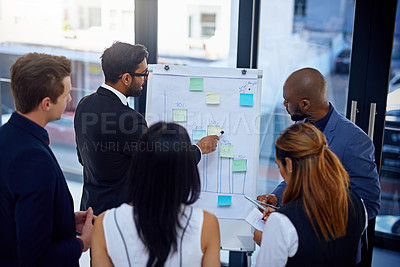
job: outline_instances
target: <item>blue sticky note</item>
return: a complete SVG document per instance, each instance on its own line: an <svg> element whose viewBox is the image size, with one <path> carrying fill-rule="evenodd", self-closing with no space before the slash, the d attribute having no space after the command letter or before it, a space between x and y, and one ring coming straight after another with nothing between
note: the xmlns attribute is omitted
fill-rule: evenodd
<svg viewBox="0 0 400 267"><path fill-rule="evenodd" d="M253 106L253 94L248 94L240 93L240 105L243 106Z"/></svg>
<svg viewBox="0 0 400 267"><path fill-rule="evenodd" d="M218 195L218 206L230 206L231 204L231 202L232 196L224 195Z"/></svg>
<svg viewBox="0 0 400 267"><path fill-rule="evenodd" d="M208 135L207 134L206 130L192 130L192 139L195 140L200 140L204 137Z"/></svg>

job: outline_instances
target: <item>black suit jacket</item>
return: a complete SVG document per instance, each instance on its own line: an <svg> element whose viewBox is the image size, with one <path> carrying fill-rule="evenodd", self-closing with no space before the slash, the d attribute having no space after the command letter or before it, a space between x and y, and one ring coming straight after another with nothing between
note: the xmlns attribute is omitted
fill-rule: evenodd
<svg viewBox="0 0 400 267"><path fill-rule="evenodd" d="M123 104L119 98L114 93L107 89L100 87L96 92L83 98L77 106L74 122L78 156L79 161L83 165L84 183L81 204L81 210L85 210L89 207L92 206L96 215L110 208L116 207L124 202L124 184L127 178L131 159L136 144L139 138L147 129L147 124L143 116L138 112Z"/></svg>
<svg viewBox="0 0 400 267"><path fill-rule="evenodd" d="M125 190L124 186L128 176L131 159L136 145L139 138L147 129L147 124L143 116L138 112L123 104L119 98L111 91L100 86L96 92L83 98L77 106L74 122L78 156L79 161L83 165L84 183L81 202L81 210L86 210L88 207L92 206L96 215L108 209L116 207L125 202ZM201 159L201 153L196 146L195 155L197 162Z"/></svg>

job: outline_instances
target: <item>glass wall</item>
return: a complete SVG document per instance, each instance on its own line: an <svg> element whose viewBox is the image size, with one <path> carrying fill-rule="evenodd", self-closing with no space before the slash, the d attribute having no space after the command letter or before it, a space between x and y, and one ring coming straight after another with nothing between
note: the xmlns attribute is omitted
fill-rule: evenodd
<svg viewBox="0 0 400 267"><path fill-rule="evenodd" d="M381 187L382 191L381 208L376 221L376 231L390 236L394 236L400 239L400 13L400 9L397 7L396 19L393 46L391 67L386 110L385 124L380 176Z"/></svg>
<svg viewBox="0 0 400 267"><path fill-rule="evenodd" d="M348 87L352 33L354 17L354 0L306 0L266 0L261 2L260 30L258 64L258 68L263 70L263 81L261 116L260 161L258 187L258 194L271 193L282 180L274 160L274 142L280 132L293 123L283 106L282 87L286 79L293 71L305 67L312 67L317 69L326 77L328 84L328 99L339 113L345 115Z"/></svg>
<svg viewBox="0 0 400 267"><path fill-rule="evenodd" d="M38 52L65 56L72 60L73 69L71 78L73 87L71 92L72 100L68 105L65 112L60 120L49 123L46 127L49 133L51 146L57 157L60 164L67 176L81 176L81 167L77 160L73 124L74 111L80 99L98 88L104 80L100 63L100 56L105 47L109 46L116 40L134 43L134 12L135 2L131 0L116 0L112 1L94 0L66 0L62 1L46 0L20 0L16 1L0 0L0 81L2 112L2 123L6 122L14 108L9 83L9 70L15 59L24 54L31 52Z"/></svg>
<svg viewBox="0 0 400 267"><path fill-rule="evenodd" d="M239 0L206 0L202 1L192 0L158 0L158 64L181 64L193 66L207 66L230 67L236 67L237 40L238 22L238 10Z"/></svg>

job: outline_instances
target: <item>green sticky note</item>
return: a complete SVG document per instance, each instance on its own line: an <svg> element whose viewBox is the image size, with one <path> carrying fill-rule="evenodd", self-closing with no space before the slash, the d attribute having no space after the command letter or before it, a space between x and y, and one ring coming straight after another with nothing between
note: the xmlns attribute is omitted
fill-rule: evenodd
<svg viewBox="0 0 400 267"><path fill-rule="evenodd" d="M216 135L220 134L220 133L222 130L222 128L218 126L208 126L208 135Z"/></svg>
<svg viewBox="0 0 400 267"><path fill-rule="evenodd" d="M186 122L187 120L187 110L185 109L173 109L173 121L176 122Z"/></svg>
<svg viewBox="0 0 400 267"><path fill-rule="evenodd" d="M192 91L203 91L203 78L190 78L190 85L189 90Z"/></svg>
<svg viewBox="0 0 400 267"><path fill-rule="evenodd" d="M235 172L245 172L247 169L247 160L245 159L233 159L232 162L232 171Z"/></svg>
<svg viewBox="0 0 400 267"><path fill-rule="evenodd" d="M200 140L204 137L207 136L206 130L192 130L192 139L195 140Z"/></svg>
<svg viewBox="0 0 400 267"><path fill-rule="evenodd" d="M222 195L218 195L218 206L229 206L231 205L232 197L233 196Z"/></svg>
<svg viewBox="0 0 400 267"><path fill-rule="evenodd" d="M207 94L206 97L206 104L220 104L220 94L218 93L214 93L212 94Z"/></svg>
<svg viewBox="0 0 400 267"><path fill-rule="evenodd" d="M219 148L220 153L220 157L229 158L233 158L234 156L233 145L220 145Z"/></svg>
<svg viewBox="0 0 400 267"><path fill-rule="evenodd" d="M253 94L247 94L241 93L240 96L240 105L243 106L253 106Z"/></svg>

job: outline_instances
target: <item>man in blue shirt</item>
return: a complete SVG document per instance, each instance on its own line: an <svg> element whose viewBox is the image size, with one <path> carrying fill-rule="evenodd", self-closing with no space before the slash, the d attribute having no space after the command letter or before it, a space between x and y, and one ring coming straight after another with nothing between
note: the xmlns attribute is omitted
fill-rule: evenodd
<svg viewBox="0 0 400 267"><path fill-rule="evenodd" d="M71 98L70 94L71 86L71 61L64 57L34 53L30 53L17 59L11 68L11 90L13 94L16 110L7 123L0 128L0 195L0 266L79 266L79 259L82 252L90 248L94 216L91 208L86 211L78 212L74 214L73 201L62 172L53 153L49 147L49 139L48 134L44 127L48 122L60 119L62 114ZM80 238L76 238L76 231L81 232Z"/></svg>
<svg viewBox="0 0 400 267"><path fill-rule="evenodd" d="M381 193L379 179L374 157L375 149L372 141L364 131L336 111L333 106L327 99L327 83L324 77L318 70L311 68L303 68L292 73L287 79L283 87L283 92L284 104L293 121L305 121L311 123L321 130L326 137L329 147L336 155L342 163L348 173L350 180L350 188L354 192L363 200L368 214L368 228L367 233L368 243L364 239L362 250L360 266L371 266L373 242L375 231L375 220L380 208L380 199ZM258 196L258 200L270 203L276 205L281 201L286 184L284 181L270 194Z"/></svg>

